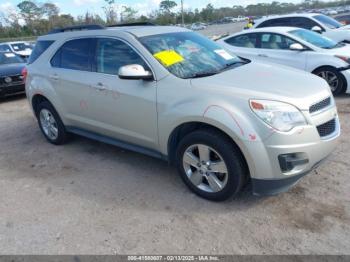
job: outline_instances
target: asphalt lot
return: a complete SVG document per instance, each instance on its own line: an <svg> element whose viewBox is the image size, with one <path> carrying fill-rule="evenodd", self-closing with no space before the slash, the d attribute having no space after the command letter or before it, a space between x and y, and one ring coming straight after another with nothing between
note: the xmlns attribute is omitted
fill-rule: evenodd
<svg viewBox="0 0 350 262"><path fill-rule="evenodd" d="M350 141L349 137L350 129L349 115L350 111L350 96L345 96L337 99L343 132L338 148L325 163L290 191L278 196L261 198L252 196L248 189L235 199L221 203L214 203L201 199L190 192L183 184L174 168L159 160L76 136L68 145L54 146L48 143L41 134L25 98L21 96L4 100L0 104L0 254L7 254L170 254L326 254L350 254L350 182L349 169Z"/></svg>

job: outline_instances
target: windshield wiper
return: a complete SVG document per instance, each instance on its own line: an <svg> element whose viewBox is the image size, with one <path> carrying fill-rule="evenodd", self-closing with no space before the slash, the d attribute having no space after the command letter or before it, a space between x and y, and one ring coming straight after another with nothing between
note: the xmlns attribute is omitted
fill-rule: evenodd
<svg viewBox="0 0 350 262"><path fill-rule="evenodd" d="M190 76L189 78L198 78L202 77L211 76L216 74L220 72L218 71L212 71L210 72L204 72L196 73Z"/></svg>

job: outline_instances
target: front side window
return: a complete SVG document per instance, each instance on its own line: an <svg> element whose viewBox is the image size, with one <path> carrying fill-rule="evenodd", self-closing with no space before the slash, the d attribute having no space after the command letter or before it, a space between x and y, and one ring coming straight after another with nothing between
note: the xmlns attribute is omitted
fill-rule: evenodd
<svg viewBox="0 0 350 262"><path fill-rule="evenodd" d="M77 70L84 71L91 71L92 67L91 55L90 55L92 48L93 43L92 39L88 38L84 38L80 39L71 40L67 42L59 49L51 60L51 66L56 67L67 69Z"/></svg>
<svg viewBox="0 0 350 262"><path fill-rule="evenodd" d="M338 43L317 33L308 30L302 29L296 29L298 30L293 30L289 32L291 34L298 37L307 42L320 48L326 49L330 49L334 48L338 46ZM344 46L342 45L345 45L340 43L339 45Z"/></svg>
<svg viewBox="0 0 350 262"><path fill-rule="evenodd" d="M289 50L290 45L291 45L297 42L285 36L277 34L269 33L264 33L262 34L261 35L261 48L268 49L287 50Z"/></svg>
<svg viewBox="0 0 350 262"><path fill-rule="evenodd" d="M231 45L239 47L252 48L256 48L257 46L257 34L243 34L245 35L241 35L234 37L230 38L224 41Z"/></svg>
<svg viewBox="0 0 350 262"><path fill-rule="evenodd" d="M100 73L110 74L117 75L120 67L127 65L134 64L138 64L143 66L147 70L149 70L147 65L144 61L130 46L123 42L119 40L108 38L102 38L97 40L96 51L96 71Z"/></svg>
<svg viewBox="0 0 350 262"><path fill-rule="evenodd" d="M315 26L321 26L312 20L308 18L302 17L294 17L296 18L291 18L291 26L302 28L310 30Z"/></svg>
<svg viewBox="0 0 350 262"><path fill-rule="evenodd" d="M228 69L232 66L236 65L237 66L243 63L243 61L235 55L225 50L216 43L194 32L178 32L174 33L170 33L147 36L140 38L140 41L159 62L171 73L180 78L189 78L202 77L219 73L224 70Z"/></svg>
<svg viewBox="0 0 350 262"><path fill-rule="evenodd" d="M343 25L334 19L325 15L317 15L312 17L314 18L321 23L327 27L333 29L342 27Z"/></svg>

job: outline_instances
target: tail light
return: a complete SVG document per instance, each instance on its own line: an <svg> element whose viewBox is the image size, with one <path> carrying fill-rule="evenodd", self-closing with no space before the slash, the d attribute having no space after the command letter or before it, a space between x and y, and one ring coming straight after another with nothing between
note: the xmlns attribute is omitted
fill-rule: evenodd
<svg viewBox="0 0 350 262"><path fill-rule="evenodd" d="M21 73L24 83L26 80L28 72L26 67L24 67L21 72Z"/></svg>

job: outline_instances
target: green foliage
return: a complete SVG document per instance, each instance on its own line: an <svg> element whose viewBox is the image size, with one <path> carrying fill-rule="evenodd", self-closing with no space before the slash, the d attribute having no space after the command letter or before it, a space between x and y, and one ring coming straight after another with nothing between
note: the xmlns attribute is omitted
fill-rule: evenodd
<svg viewBox="0 0 350 262"><path fill-rule="evenodd" d="M138 11L128 6L123 6L120 11L116 9L116 0L104 0L105 5L102 8L105 14L105 18L100 17L99 15L87 12L75 18L68 14L60 14L59 8L49 0L43 3L35 1L25 0L18 4L16 12L12 11L5 13L0 13L0 39L11 38L26 37L45 34L52 29L58 27L63 27L80 24L116 24L119 20L124 22L149 21L162 25L169 24L180 24L182 20L181 12L173 12L179 1L165 0L161 1L158 10L151 11L149 14L138 16ZM281 14L306 9L314 9L339 6L344 5L350 5L350 0L338 0L325 2L317 0L305 0L297 4L274 1L269 3L260 3L244 7L240 5L235 5L228 7L215 8L213 4L209 4L200 10L198 9L193 9L184 10L184 23L189 24L200 21L205 22L209 22L227 17L248 16L260 16L268 14ZM24 26L20 21L25 21Z"/></svg>

